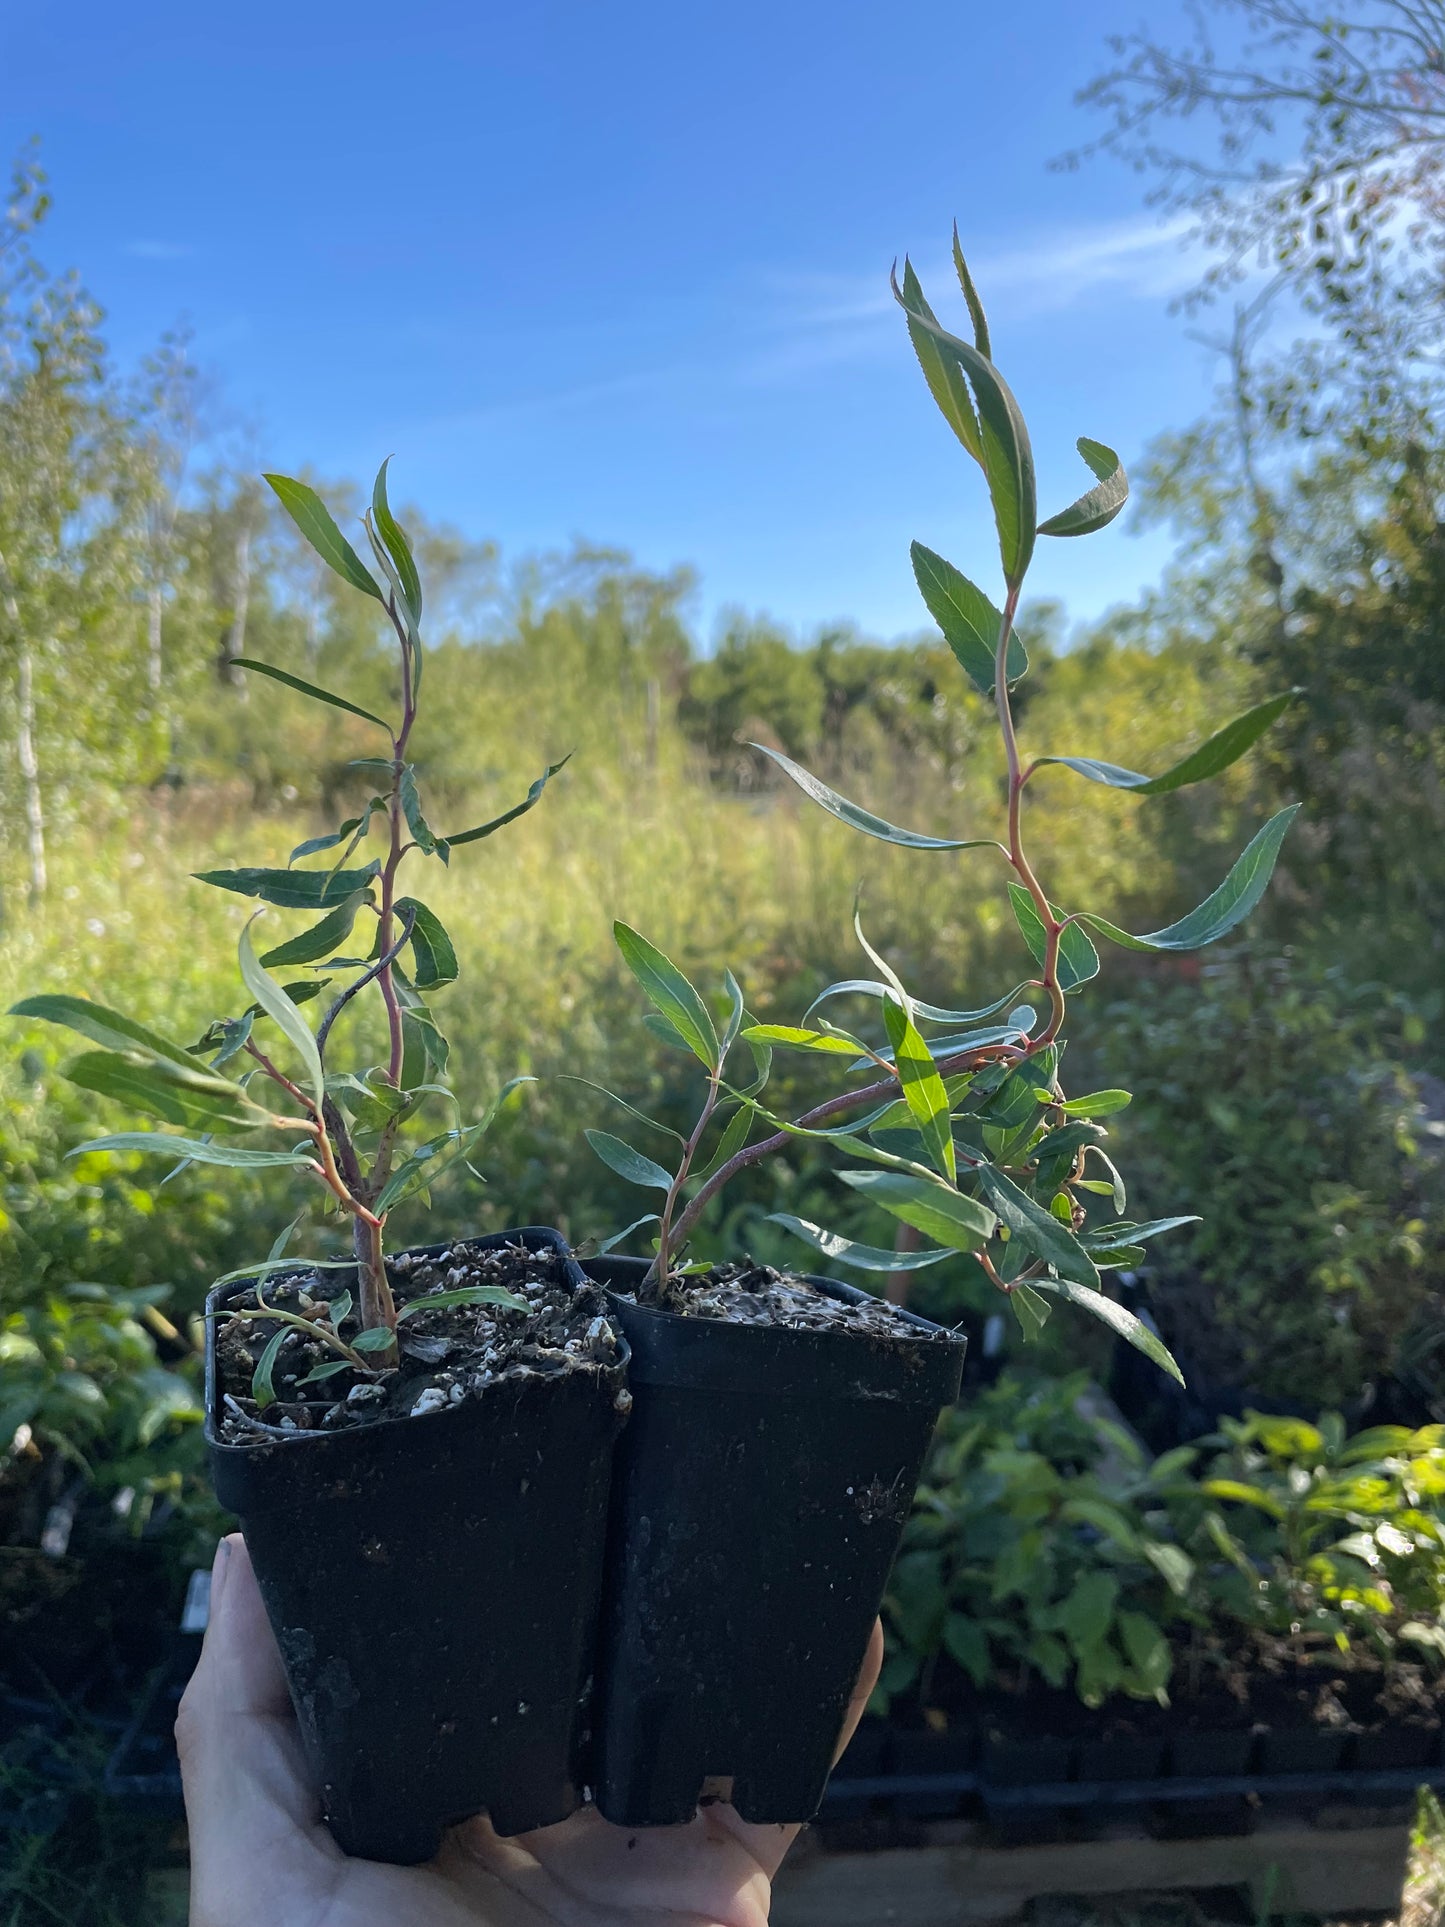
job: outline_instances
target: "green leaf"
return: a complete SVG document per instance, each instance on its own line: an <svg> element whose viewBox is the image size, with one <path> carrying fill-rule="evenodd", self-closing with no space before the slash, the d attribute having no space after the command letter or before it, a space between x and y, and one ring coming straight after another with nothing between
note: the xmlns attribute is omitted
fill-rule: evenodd
<svg viewBox="0 0 1445 1927"><path fill-rule="evenodd" d="M915 540L910 549L915 577L926 606L962 668L982 693L990 698L994 694L996 650L1002 627L1002 614L982 591L945 559ZM1007 673L1009 683L1017 682L1028 670L1027 649L1015 630L1010 631Z"/></svg>
<svg viewBox="0 0 1445 1927"><path fill-rule="evenodd" d="M141 1151L191 1159L196 1162L239 1168L260 1168L315 1165L308 1150L304 1147L284 1152L254 1150L160 1132L127 1132L108 1135L79 1145L66 1155L71 1157L98 1151ZM256 1271L254 1265L239 1275L250 1276Z"/></svg>
<svg viewBox="0 0 1445 1927"><path fill-rule="evenodd" d="M752 1125L754 1114L750 1107L744 1104L735 1111L721 1135L712 1156L705 1164L689 1172L690 1179L706 1179L723 1166L746 1144Z"/></svg>
<svg viewBox="0 0 1445 1927"><path fill-rule="evenodd" d="M1177 1597L1186 1597L1194 1570L1194 1562L1180 1547L1163 1542L1154 1542L1146 1539L1142 1544L1143 1554L1161 1575Z"/></svg>
<svg viewBox="0 0 1445 1927"><path fill-rule="evenodd" d="M927 384L941 412L966 450L982 465L983 454L977 418L968 385L956 361L943 354L923 323L936 320L910 262L905 260L903 301L907 314L908 332Z"/></svg>
<svg viewBox="0 0 1445 1927"><path fill-rule="evenodd" d="M1109 940L1126 948L1142 951L1188 951L1212 943L1239 924L1256 906L1267 888L1284 837L1300 806L1296 804L1286 807L1268 820L1238 859L1220 886L1189 915L1157 932L1137 937L1090 913L1084 913L1081 920Z"/></svg>
<svg viewBox="0 0 1445 1927"><path fill-rule="evenodd" d="M10 1007L9 1015L62 1024L110 1050L129 1053L139 1047L155 1058L203 1075L206 1070L191 1051L130 1018L90 1000L61 994L45 994L25 998Z"/></svg>
<svg viewBox="0 0 1445 1927"><path fill-rule="evenodd" d="M528 1311L530 1307L527 1301L499 1286L479 1285L438 1292L432 1292L410 1301L397 1311L398 1324L415 1313L451 1307L486 1304L503 1306L510 1309Z"/></svg>
<svg viewBox="0 0 1445 1927"><path fill-rule="evenodd" d="M355 1369L348 1359L333 1359L316 1366L296 1382L298 1388L328 1380L343 1372Z"/></svg>
<svg viewBox="0 0 1445 1927"><path fill-rule="evenodd" d="M1069 1278L1037 1279L1033 1281L1038 1290L1059 1295L1087 1310L1164 1370L1181 1385L1185 1382L1180 1368L1158 1334L1132 1313L1100 1292Z"/></svg>
<svg viewBox="0 0 1445 1927"><path fill-rule="evenodd" d="M955 268L970 316L976 347L981 354L992 359L990 335L983 307L964 257L956 221L953 230L952 251Z"/></svg>
<svg viewBox="0 0 1445 1927"><path fill-rule="evenodd" d="M1086 1155L1091 1154L1097 1157L1105 1166L1109 1174L1109 1182L1105 1184L1089 1180L1080 1180L1081 1187L1110 1197L1116 1212L1122 1213L1127 1207L1126 1189L1122 1176L1112 1161L1097 1143L1086 1146Z"/></svg>
<svg viewBox="0 0 1445 1927"><path fill-rule="evenodd" d="M372 514L376 530L394 565L413 626L420 623L422 612L422 592L418 571L404 532L391 513L387 497L386 477L390 456L382 464L375 479L372 501Z"/></svg>
<svg viewBox="0 0 1445 1927"><path fill-rule="evenodd" d="M673 1178L665 1169L612 1134L588 1128L584 1134L591 1147L601 1160L615 1172L631 1183L668 1192L672 1189Z"/></svg>
<svg viewBox="0 0 1445 1927"><path fill-rule="evenodd" d="M987 1635L972 1619L960 1612L949 1612L944 1620L942 1642L945 1650L969 1675L976 1687L982 1689L992 1681L994 1671Z"/></svg>
<svg viewBox="0 0 1445 1927"><path fill-rule="evenodd" d="M1209 1479L1201 1482L1200 1491L1211 1497L1248 1505L1265 1513L1273 1519L1281 1521L1287 1517L1287 1507L1269 1491L1234 1480L1226 1479Z"/></svg>
<svg viewBox="0 0 1445 1927"><path fill-rule="evenodd" d="M414 916L411 934L415 986L423 991L455 981L459 973L457 957L449 936L434 912L414 898L404 897L394 905L399 916L411 911Z"/></svg>
<svg viewBox="0 0 1445 1927"><path fill-rule="evenodd" d="M1118 1581L1112 1574L1096 1571L1080 1573L1067 1597L1060 1603L1059 1614L1062 1629L1076 1649L1093 1645L1105 1637L1111 1625L1120 1590Z"/></svg>
<svg viewBox="0 0 1445 1927"><path fill-rule="evenodd" d="M614 922L614 936L623 957L654 1009L668 1022L710 1072L716 1073L721 1063L720 1044L709 1012L693 985L663 953L621 920Z"/></svg>
<svg viewBox="0 0 1445 1927"><path fill-rule="evenodd" d="M1118 1613L1118 1630L1124 1650L1138 1678L1138 1690L1164 1702L1173 1662L1172 1650L1168 1639L1156 1623L1145 1614L1125 1610Z"/></svg>
<svg viewBox="0 0 1445 1927"><path fill-rule="evenodd" d="M855 1057L865 1048L858 1040L845 1033L782 1025L751 1025L741 1033L745 1039L781 1048Z"/></svg>
<svg viewBox="0 0 1445 1927"><path fill-rule="evenodd" d="M363 869L334 871L251 868L194 873L197 879L218 888L261 900L283 908L319 909L325 904L335 905L365 889L379 873L381 863L374 861Z"/></svg>
<svg viewBox="0 0 1445 1927"><path fill-rule="evenodd" d="M952 1249L933 1249L897 1251L874 1247L848 1239L804 1219L785 1213L768 1214L766 1221L780 1225L833 1261L864 1271L886 1273L910 1271L926 1268L953 1256Z"/></svg>
<svg viewBox="0 0 1445 1927"><path fill-rule="evenodd" d="M304 1072L304 1080L319 1110L325 1098L325 1077L315 1036L284 989L268 974L257 958L251 936L252 917L243 928L238 945L239 966L246 988L277 1025L300 1057Z"/></svg>
<svg viewBox="0 0 1445 1927"><path fill-rule="evenodd" d="M1161 775L1151 778L1097 759L1047 756L1036 759L1039 765L1054 764L1066 767L1098 784L1146 795L1166 793L1217 775L1245 755L1300 692L1292 690L1256 705L1236 718Z"/></svg>
<svg viewBox="0 0 1445 1927"><path fill-rule="evenodd" d="M269 1115L251 1102L242 1088L195 1065L191 1070L166 1060L144 1061L133 1055L107 1052L87 1052L63 1065L63 1074L78 1086L111 1098L145 1114L188 1129L206 1131L256 1127L266 1123Z"/></svg>
<svg viewBox="0 0 1445 1927"><path fill-rule="evenodd" d="M1080 536L1100 530L1116 517L1128 499L1128 480L1117 453L1102 443L1081 436L1076 445L1085 462L1098 479L1097 485L1075 500L1068 508L1040 524L1037 533L1060 537Z"/></svg>
<svg viewBox="0 0 1445 1927"><path fill-rule="evenodd" d="M1081 1236L1081 1242L1089 1249L1114 1246L1124 1242L1139 1244L1170 1231L1201 1222L1197 1215L1184 1215L1137 1223L1126 1221L1113 1223L1085 1231Z"/></svg>
<svg viewBox="0 0 1445 1927"><path fill-rule="evenodd" d="M338 527L316 492L302 482L276 474L265 474L265 478L301 533L331 569L358 589L382 601L382 592Z"/></svg>
<svg viewBox="0 0 1445 1927"><path fill-rule="evenodd" d="M801 789L832 816L865 834L901 847L923 850L953 850L982 847L1001 847L992 839L943 839L899 828L845 799L782 753L755 742L747 745L766 755Z"/></svg>
<svg viewBox="0 0 1445 1927"><path fill-rule="evenodd" d="M428 1188L458 1161L466 1159L491 1127L505 1102L521 1085L537 1081L526 1074L507 1081L487 1107L481 1118L470 1126L459 1126L418 1147L393 1174L372 1206L378 1214L386 1214L399 1203Z"/></svg>
<svg viewBox="0 0 1445 1927"><path fill-rule="evenodd" d="M1062 1277L1086 1286L1097 1287L1099 1281L1096 1267L1072 1232L996 1167L986 1164L978 1166L979 1181L999 1219L1028 1249L1060 1273Z"/></svg>
<svg viewBox="0 0 1445 1927"><path fill-rule="evenodd" d="M731 969L724 969L724 988L729 1000L729 1013L720 1042L719 1063L724 1063L740 1034L746 1016L744 995Z"/></svg>
<svg viewBox="0 0 1445 1927"><path fill-rule="evenodd" d="M273 1371L282 1345L289 1335L292 1328L283 1324L270 1338L255 1365L252 1380L251 1395L260 1413L276 1402L276 1395L273 1382Z"/></svg>
<svg viewBox="0 0 1445 1927"><path fill-rule="evenodd" d="M546 785L571 759L570 751L568 755L547 768L531 786L523 802L476 828L449 836L442 840L451 848L487 837L532 809L541 797Z"/></svg>
<svg viewBox="0 0 1445 1927"><path fill-rule="evenodd" d="M965 1025L977 1023L1012 1005L1025 987L1020 985L987 1006L971 1010L953 1010L935 1006L915 999L911 1000L914 1019L937 1025ZM858 994L880 999L888 997L890 986L873 980L852 979L835 982L817 995L804 1015L804 1025L820 1005L837 995Z"/></svg>
<svg viewBox="0 0 1445 1927"><path fill-rule="evenodd" d="M283 670L255 659L237 657L233 659L234 667L249 669L325 704L372 722L391 734L391 727L383 718L339 695Z"/></svg>
<svg viewBox="0 0 1445 1927"><path fill-rule="evenodd" d="M950 1102L933 1057L907 1010L892 997L883 1002L884 1021L893 1050L903 1098L917 1125L928 1157L951 1183L956 1180L957 1170L952 1134Z"/></svg>
<svg viewBox="0 0 1445 1927"><path fill-rule="evenodd" d="M840 1179L873 1203L952 1250L971 1251L982 1248L995 1229L995 1214L974 1199L937 1180L891 1170L839 1172Z"/></svg>
<svg viewBox="0 0 1445 1927"><path fill-rule="evenodd" d="M1015 1283L1008 1293L1009 1301L1021 1329L1025 1342L1034 1342L1040 1337L1050 1312L1049 1304L1028 1283Z"/></svg>
<svg viewBox="0 0 1445 1927"><path fill-rule="evenodd" d="M563 1081L577 1082L599 1093L618 1106L636 1121L672 1139L681 1146L687 1141L682 1134L671 1127L646 1115L606 1087L590 1079L572 1073L557 1073ZM681 1044L674 1032L670 1041Z"/></svg>
<svg viewBox="0 0 1445 1927"><path fill-rule="evenodd" d="M353 1350L363 1352L388 1350L395 1341L395 1335L388 1326L370 1327L359 1333L349 1341Z"/></svg>
<svg viewBox="0 0 1445 1927"><path fill-rule="evenodd" d="M1075 990L1098 974L1100 962L1097 950L1077 923L1071 923L1064 928L1059 941L1057 972L1059 987L1066 994ZM1031 895L1022 884L1012 882L1007 886L1018 925L1031 954L1042 969L1046 956L1046 931ZM1062 912L1052 903L1049 908L1056 919L1062 920Z"/></svg>
<svg viewBox="0 0 1445 1927"><path fill-rule="evenodd" d="M914 322L930 337L945 362L955 364L971 385L977 413L980 447L978 455L991 495L1005 578L1014 589L1023 581L1033 549L1037 524L1036 489L1032 451L1022 413L1006 382L985 354L941 328L925 304L910 306L907 288L900 290L895 276L893 284L895 296Z"/></svg>
<svg viewBox="0 0 1445 1927"><path fill-rule="evenodd" d="M661 1221L656 1213L649 1213L639 1218L598 1245L598 1255L607 1255L623 1242L635 1231L648 1224L657 1224Z"/></svg>
<svg viewBox="0 0 1445 1927"><path fill-rule="evenodd" d="M1060 1107L1064 1115L1073 1118L1095 1118L1113 1114L1127 1107L1132 1101L1132 1093L1121 1089L1108 1089L1065 1101Z"/></svg>
<svg viewBox="0 0 1445 1927"><path fill-rule="evenodd" d="M272 968L298 965L317 961L333 953L349 936L361 905L370 899L370 890L357 892L310 929L264 953L259 960L263 967Z"/></svg>
<svg viewBox="0 0 1445 1927"><path fill-rule="evenodd" d="M408 764L403 769L399 780L398 793L410 833L417 847L425 854L439 856L445 864L449 859L449 845L443 840L439 840L429 827L421 807L414 766Z"/></svg>

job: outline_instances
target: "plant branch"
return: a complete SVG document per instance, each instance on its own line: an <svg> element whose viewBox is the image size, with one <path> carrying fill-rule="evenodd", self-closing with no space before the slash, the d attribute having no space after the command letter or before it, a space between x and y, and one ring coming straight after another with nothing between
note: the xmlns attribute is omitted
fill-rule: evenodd
<svg viewBox="0 0 1445 1927"><path fill-rule="evenodd" d="M1008 774L1009 860L1032 900L1045 933L1045 954L1043 964L1043 987L1051 999L1051 1021L1036 1042L1047 1045L1057 1034L1065 1016L1065 1000L1058 982L1058 956L1061 927L1025 853L1022 831L1022 792L1035 764L1022 771L1008 687L1007 654L1022 582L1010 583L1001 621L995 657L995 704L1005 747Z"/></svg>
<svg viewBox="0 0 1445 1927"><path fill-rule="evenodd" d="M337 997L328 1011L317 1032L318 1051L324 1055L325 1046L333 1025L347 1004L370 982L376 979L390 966L410 938L415 919L414 911L408 910L402 913L400 921L405 926L401 935L363 974L352 981Z"/></svg>

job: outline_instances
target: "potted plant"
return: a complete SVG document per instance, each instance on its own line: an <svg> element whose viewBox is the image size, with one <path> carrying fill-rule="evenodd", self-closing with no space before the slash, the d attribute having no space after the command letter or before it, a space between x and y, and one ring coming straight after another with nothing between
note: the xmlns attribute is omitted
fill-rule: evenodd
<svg viewBox="0 0 1445 1927"><path fill-rule="evenodd" d="M664 956L623 925L617 938L665 1033L699 1058L708 1079L704 1102L669 1171L609 1134L592 1133L593 1146L622 1177L663 1192L654 1259L623 1274L612 1259L590 1267L609 1286L633 1348L637 1409L619 1480L609 1561L598 1792L603 1812L632 1823L686 1818L705 1775L734 1775L733 1802L750 1819L792 1821L810 1817L825 1784L831 1735L867 1636L928 1441L923 1408L947 1401L957 1383L961 1345L836 1284L677 1264L709 1200L734 1174L801 1137L837 1146L852 1161L842 1180L928 1243L900 1252L865 1245L791 1216L778 1220L835 1263L888 1273L968 1255L1010 1301L1027 1335L1038 1332L1058 1296L1084 1307L1177 1376L1158 1334L1101 1290L1101 1272L1139 1262L1145 1241L1189 1220L1127 1221L1124 1183L1103 1149L1103 1118L1130 1101L1120 1089L1067 1097L1059 1078L1067 999L1100 968L1091 932L1136 951L1192 950L1232 930L1261 898L1294 809L1273 816L1204 904L1166 929L1136 937L1093 912L1062 910L1040 882L1025 846L1023 804L1027 784L1053 763L1112 788L1157 795L1216 774L1239 758L1291 700L1286 694L1258 705L1155 778L1087 756L1022 757L1010 693L1029 665L1014 619L1037 536L1078 537L1108 525L1126 502L1128 484L1115 451L1084 438L1078 446L1097 484L1057 516L1038 520L1031 446L1019 406L993 361L987 323L955 233L954 258L973 333L971 344L940 327L909 263L894 288L932 395L988 483L1005 582L1001 608L944 559L915 543L912 562L924 599L966 675L993 701L1008 767L1006 840L948 838L901 829L845 798L776 750L762 751L834 818L902 848L939 853L986 847L1007 861L1011 907L1038 974L973 1010L943 1008L916 999L854 920L858 941L877 975L830 984L795 1026L749 1024L732 977L723 1033L697 992ZM848 1084L790 1121L762 1103L768 1051L811 1052L847 1075ZM758 1447L788 1412L806 1443L770 1458ZM727 1060L740 1041L761 1055L750 1087L727 1082ZM844 1029L819 1012L846 996L882 1018ZM731 1108L731 1117L706 1167L696 1167L706 1131ZM787 1705L786 1732L756 1730L757 1709ZM1092 1196L1108 1197L1113 1213L1090 1222Z"/></svg>
<svg viewBox="0 0 1445 1927"><path fill-rule="evenodd" d="M409 750L423 680L422 589L411 547L388 506L384 463L364 523L378 573L368 570L312 489L280 475L266 478L305 537L340 577L382 605L399 647L399 709L394 721L270 664L240 665L375 726L386 752L355 764L371 793L358 815L293 849L286 867L206 871L203 882L310 918L306 928L258 954L249 920L238 945L247 1004L187 1047L104 1005L65 995L27 998L12 1014L64 1024L96 1045L65 1066L69 1078L184 1132L122 1132L81 1147L302 1174L351 1233L352 1259L304 1262L280 1250L219 1280L207 1300L206 1424L217 1494L242 1520L330 1826L346 1851L400 1862L429 1858L444 1827L485 1807L504 1834L560 1820L580 1802L585 1711L600 1587L612 1445L626 1412L625 1344L558 1233L537 1227L386 1255L388 1217L474 1153L517 1079L480 1116L416 1138L412 1120L456 1101L445 1082L448 1048L430 998L459 975L454 946L436 913L398 886L408 856L449 863L452 850L486 838L533 807L561 764L546 769L523 801L481 825L444 838L427 823ZM363 992L382 1016L376 1033L355 1022ZM354 1043L360 1069L337 1067L338 1034ZM301 1008L315 998L324 1012L313 1030ZM381 1062L369 1063L368 1040L383 1037Z"/></svg>

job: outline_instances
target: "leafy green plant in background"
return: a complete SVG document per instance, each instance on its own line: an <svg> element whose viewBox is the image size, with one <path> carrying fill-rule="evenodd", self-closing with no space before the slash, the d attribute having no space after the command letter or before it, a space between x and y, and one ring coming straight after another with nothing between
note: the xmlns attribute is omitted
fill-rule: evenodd
<svg viewBox="0 0 1445 1927"><path fill-rule="evenodd" d="M11 1014L59 1023L96 1045L63 1067L71 1081L181 1129L178 1133L120 1133L82 1145L81 1152L145 1150L244 1171L290 1168L318 1181L352 1232L358 1280L355 1333L343 1339L340 1327L352 1308L348 1293L328 1328L307 1326L338 1354L338 1365L317 1367L317 1377L347 1365L384 1369L395 1363L397 1314L385 1271L383 1236L389 1212L470 1157L518 1081L507 1084L481 1117L412 1143L402 1133L427 1103L456 1104L445 1081L449 1050L427 997L458 978L456 951L439 918L421 899L399 894L400 866L413 851L448 866L453 849L488 837L532 808L561 764L546 768L520 803L479 825L441 837L426 819L408 750L423 679L422 586L410 544L389 508L383 463L364 522L378 574L366 568L313 489L283 476L266 478L303 535L334 574L384 607L399 649L400 711L394 723L343 695L268 664L237 657L235 663L379 729L390 753L356 763L372 792L358 814L292 850L287 867L210 870L200 879L220 889L318 919L259 956L247 921L238 956L248 1002L238 1015L215 1020L191 1047L89 999L55 995L26 998ZM360 992L374 988L385 1016L386 1057L358 1073L334 1069L328 1061L334 1027ZM258 1314L283 1320L256 1368L258 1399L269 1405L269 1367L292 1315L274 1312L264 1303L264 1274L287 1263L280 1255L281 1240L267 1264L252 1269ZM327 1007L314 1031L299 1006L322 996ZM373 938L367 955L349 955L358 925ZM282 1150L255 1146L261 1133L291 1140ZM298 967L313 973L282 983L271 971ZM366 860L365 845L379 831L383 854ZM472 1299L496 1298L495 1287L471 1287Z"/></svg>
<svg viewBox="0 0 1445 1927"><path fill-rule="evenodd" d="M1097 479L1092 489L1054 517L1038 520L1032 448L1018 403L994 364L987 322L955 234L954 261L972 325L971 345L940 327L909 263L895 292L931 393L959 441L985 474L1005 582L1001 609L949 562L915 542L912 562L925 601L965 674L993 703L1007 764L1007 839L939 837L905 829L848 800L780 751L755 744L828 814L869 836L909 850L940 853L987 848L1006 858L1011 909L1039 974L974 1009L944 1009L916 999L854 921L858 942L878 976L832 983L816 998L798 1026L750 1025L740 1033L749 1043L819 1054L869 1078L790 1122L764 1109L756 1092L743 1100L768 1120L770 1134L721 1161L665 1230L662 1273L718 1188L739 1171L800 1137L824 1140L874 1168L841 1172L842 1181L928 1240L922 1263L968 1252L1011 1301L1026 1334L1042 1328L1052 1295L1080 1304L1178 1376L1173 1359L1153 1331L1100 1290L1102 1271L1136 1263L1146 1240L1191 1220L1129 1221L1124 1183L1102 1148L1104 1117L1128 1104L1129 1093L1112 1088L1068 1099L1059 1078L1067 1000L1100 969L1093 934L1135 952L1172 953L1198 949L1231 931L1261 899L1295 808L1282 809L1259 830L1219 886L1195 910L1152 934L1133 935L1092 910L1062 910L1038 878L1024 840L1023 793L1042 769L1055 764L1105 787L1141 795L1164 794L1219 774L1240 758L1289 705L1288 692L1256 705L1154 778L1093 757L1047 754L1025 761L1017 739L1012 690L1028 670L1028 653L1014 623L1037 536L1076 537L1107 527L1127 500L1127 481L1115 451L1083 437L1078 449ZM897 1269L890 1255L797 1219L789 1227L834 1260L869 1270ZM873 1040L817 1014L844 996L880 1005L885 1037ZM707 1039L689 1039L716 1084L720 1074L710 1019ZM1116 1217L1090 1224L1084 1198L1090 1192L1110 1198ZM835 1120L861 1108L866 1115L845 1126ZM1017 1000L1038 992L1044 1010Z"/></svg>

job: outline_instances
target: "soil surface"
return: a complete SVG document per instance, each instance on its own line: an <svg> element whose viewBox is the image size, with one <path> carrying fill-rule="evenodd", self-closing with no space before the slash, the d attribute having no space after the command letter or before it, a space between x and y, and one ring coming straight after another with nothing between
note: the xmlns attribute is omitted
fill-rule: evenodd
<svg viewBox="0 0 1445 1927"><path fill-rule="evenodd" d="M668 1285L667 1308L681 1315L800 1330L839 1330L875 1338L924 1340L945 1334L922 1330L885 1301L872 1299L859 1303L832 1298L799 1275L781 1273L771 1267L740 1261L718 1266L704 1273L673 1278Z"/></svg>
<svg viewBox="0 0 1445 1927"><path fill-rule="evenodd" d="M342 1357L326 1339L291 1326L272 1368L275 1401L260 1411L251 1392L256 1363L281 1322L258 1314L224 1321L216 1344L222 1402L218 1431L223 1442L237 1445L304 1430L344 1430L388 1419L423 1416L483 1395L489 1386L516 1376L551 1376L609 1368L618 1362L619 1342L600 1289L570 1284L559 1253L515 1244L485 1249L462 1240L434 1254L403 1253L388 1261L388 1275L399 1312L417 1304L398 1324L399 1365L388 1371L350 1365L317 1383L300 1384L312 1370ZM328 1306L345 1291L355 1291L352 1273L298 1270L262 1285L265 1302L330 1330ZM446 1305L427 1310L426 1297L477 1286L499 1286L524 1302L525 1310L497 1304ZM340 1339L352 1342L360 1329L355 1306L341 1319ZM256 1308L255 1293L247 1289L234 1300L235 1309Z"/></svg>

